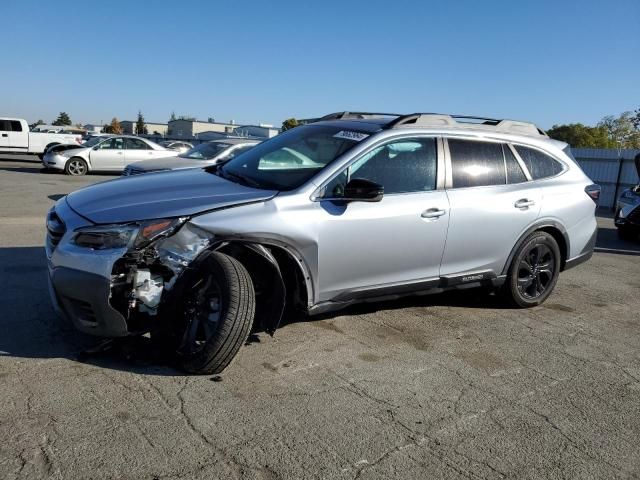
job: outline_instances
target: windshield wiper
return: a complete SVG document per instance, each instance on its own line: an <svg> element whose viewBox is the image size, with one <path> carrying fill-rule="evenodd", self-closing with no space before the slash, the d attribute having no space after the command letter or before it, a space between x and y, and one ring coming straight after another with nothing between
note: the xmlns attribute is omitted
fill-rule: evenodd
<svg viewBox="0 0 640 480"><path fill-rule="evenodd" d="M258 182L248 177L239 174L233 173L226 171L222 166L216 170L222 178L233 180L239 183L255 188L262 189L262 185Z"/></svg>

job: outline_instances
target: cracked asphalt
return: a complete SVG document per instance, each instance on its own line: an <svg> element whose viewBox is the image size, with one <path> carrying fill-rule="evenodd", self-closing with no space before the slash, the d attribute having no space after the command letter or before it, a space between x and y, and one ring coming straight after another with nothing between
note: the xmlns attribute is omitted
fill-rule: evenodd
<svg viewBox="0 0 640 480"><path fill-rule="evenodd" d="M34 157L0 157L0 440L0 479L162 479L195 478L262 479L595 478L640 478L640 243L618 242L610 217L600 217L599 250L589 263L562 274L554 294L543 306L528 310L504 309L495 298L471 291L356 307L321 319L301 319L283 326L274 337L255 335L220 378L185 376L161 361L144 338L99 355L84 356L80 353L97 342L81 335L53 315L46 291L46 265L43 251L44 215L56 198L82 186L112 177L104 176L77 178L41 173Z"/></svg>

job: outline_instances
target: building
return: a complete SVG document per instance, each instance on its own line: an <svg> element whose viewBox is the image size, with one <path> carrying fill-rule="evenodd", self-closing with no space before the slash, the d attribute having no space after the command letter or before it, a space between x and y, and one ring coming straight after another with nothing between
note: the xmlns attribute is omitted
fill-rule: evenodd
<svg viewBox="0 0 640 480"><path fill-rule="evenodd" d="M168 130L168 124L164 123L145 122L144 124L148 134L151 135L166 135ZM137 133L136 130L137 121L127 121L125 120L120 122L121 127L124 134L128 134L133 135Z"/></svg>
<svg viewBox="0 0 640 480"><path fill-rule="evenodd" d="M104 125L91 124L87 124L82 127L89 133L102 133L103 131Z"/></svg>
<svg viewBox="0 0 640 480"><path fill-rule="evenodd" d="M246 137L272 138L280 133L280 129L267 124L262 124L258 125L246 125L238 127L234 130L234 135Z"/></svg>
<svg viewBox="0 0 640 480"><path fill-rule="evenodd" d="M167 136L171 138L180 139L186 139L199 138L199 133L212 132L218 132L223 134L232 135L237 126L233 122L229 123L225 123L193 120L185 119L170 120L168 124Z"/></svg>

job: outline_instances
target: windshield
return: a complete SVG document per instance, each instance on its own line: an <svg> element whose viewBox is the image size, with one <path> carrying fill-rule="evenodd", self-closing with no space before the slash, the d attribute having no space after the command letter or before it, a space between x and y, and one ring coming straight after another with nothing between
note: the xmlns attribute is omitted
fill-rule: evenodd
<svg viewBox="0 0 640 480"><path fill-rule="evenodd" d="M191 149L184 153L179 155L179 157L184 158L198 160L209 160L213 158L218 155L230 146L230 145L222 143L203 143Z"/></svg>
<svg viewBox="0 0 640 480"><path fill-rule="evenodd" d="M233 159L219 169L219 175L231 180L246 184L256 188L283 190L292 190L302 185L330 163L366 138L370 134L331 126L309 125L295 128L262 143Z"/></svg>
<svg viewBox="0 0 640 480"><path fill-rule="evenodd" d="M85 142L83 144L84 147L91 147L108 138L109 137L92 137Z"/></svg>

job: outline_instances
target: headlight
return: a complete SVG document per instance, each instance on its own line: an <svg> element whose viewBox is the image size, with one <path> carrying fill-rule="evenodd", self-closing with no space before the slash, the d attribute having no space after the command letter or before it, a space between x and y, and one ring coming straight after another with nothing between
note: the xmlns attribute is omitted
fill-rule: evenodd
<svg viewBox="0 0 640 480"><path fill-rule="evenodd" d="M622 194L621 198L626 199L635 200L637 196L632 190L627 190Z"/></svg>
<svg viewBox="0 0 640 480"><path fill-rule="evenodd" d="M145 247L158 238L168 236L174 233L184 222L187 218L178 218L176 219L163 219L120 225L106 225L82 228L77 230L72 240L73 243L81 247L97 250L115 249L122 248L137 249Z"/></svg>

